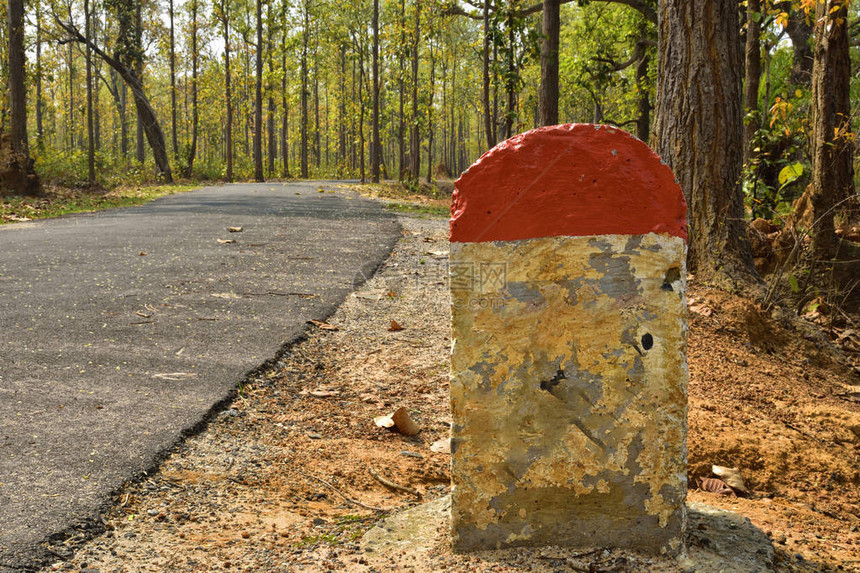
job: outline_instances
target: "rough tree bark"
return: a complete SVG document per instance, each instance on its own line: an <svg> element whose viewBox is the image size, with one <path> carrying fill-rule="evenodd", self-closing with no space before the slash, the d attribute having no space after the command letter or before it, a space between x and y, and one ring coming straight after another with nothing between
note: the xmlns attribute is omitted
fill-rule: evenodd
<svg viewBox="0 0 860 573"><path fill-rule="evenodd" d="M853 195L853 146L851 138L850 95L850 68L847 2L843 0L828 0L816 5L814 34L815 38L814 61L812 76L812 108L810 149L812 160L812 206L814 221L812 232L812 248L814 257L822 262L832 259L835 253L837 243L834 226L834 217L841 201Z"/></svg>
<svg viewBox="0 0 860 573"><path fill-rule="evenodd" d="M539 91L539 124L543 126L558 124L559 74L559 62L560 4L559 0L543 0L543 38L541 50L541 81Z"/></svg>
<svg viewBox="0 0 860 573"><path fill-rule="evenodd" d="M41 193L41 186L38 178L33 169L33 162L29 154L26 108L26 80L24 38L24 0L9 0L7 5L9 76L10 131L10 157L5 158L0 175L0 192L33 196Z"/></svg>
<svg viewBox="0 0 860 573"><path fill-rule="evenodd" d="M744 111L744 115L758 110L758 100L761 72L761 29L762 9L760 0L748 0L747 9L747 22L745 50ZM758 127L758 122L749 121L744 124L743 143L743 160L744 164L749 162L751 151L751 143Z"/></svg>
<svg viewBox="0 0 860 573"><path fill-rule="evenodd" d="M742 196L739 182L742 154L741 79L741 59L738 6L736 0L661 0L659 4L658 42L659 66L653 148L674 171L687 199L689 234L688 266L702 279L727 287L756 278L750 247L746 239Z"/></svg>

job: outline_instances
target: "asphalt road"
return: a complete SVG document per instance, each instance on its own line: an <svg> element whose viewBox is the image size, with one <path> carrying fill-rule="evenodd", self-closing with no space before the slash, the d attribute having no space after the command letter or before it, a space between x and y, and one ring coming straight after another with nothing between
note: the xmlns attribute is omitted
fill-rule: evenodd
<svg viewBox="0 0 860 573"><path fill-rule="evenodd" d="M0 571L26 571L57 557L46 552L41 542L89 527L121 483L152 467L157 458L229 396L248 373L277 355L282 346L302 335L307 320L326 318L353 287L355 277L369 276L390 252L400 228L379 206L331 183L243 184L208 188L164 198L140 207L0 227ZM228 227L243 227L243 232L228 233Z"/></svg>

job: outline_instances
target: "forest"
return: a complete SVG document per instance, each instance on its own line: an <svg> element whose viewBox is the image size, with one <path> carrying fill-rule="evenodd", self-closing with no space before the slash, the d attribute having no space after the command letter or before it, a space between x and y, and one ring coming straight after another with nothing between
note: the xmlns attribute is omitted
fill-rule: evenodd
<svg viewBox="0 0 860 573"><path fill-rule="evenodd" d="M710 2L700 14L679 2L650 0L546 0L531 5L524 1L360 0L8 0L1 59L4 90L0 118L5 160L0 179L4 195L38 194L43 185L100 188L151 181L316 178L396 179L417 190L419 181L451 180L496 143L533 127L570 122L613 123L647 142L675 171L687 197L691 218L691 267L696 268L697 253L710 260L703 273L749 274L756 253L760 270L773 270L771 244L761 253L750 252L743 223L760 218L759 235L771 235L786 222L808 236L819 256L832 257L840 237L856 235L857 203L853 180L857 54L858 8L848 0L758 0Z"/></svg>

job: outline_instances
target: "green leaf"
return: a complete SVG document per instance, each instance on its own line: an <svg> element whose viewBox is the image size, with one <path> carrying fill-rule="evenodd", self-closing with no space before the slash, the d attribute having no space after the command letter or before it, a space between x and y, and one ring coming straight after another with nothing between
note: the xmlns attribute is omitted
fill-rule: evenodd
<svg viewBox="0 0 860 573"><path fill-rule="evenodd" d="M778 176L779 183L783 186L793 182L803 175L804 171L804 167L801 163L797 162L786 166L781 170Z"/></svg>
<svg viewBox="0 0 860 573"><path fill-rule="evenodd" d="M789 285L791 289L794 294L799 293L800 289L797 278L794 275L790 275L788 278Z"/></svg>

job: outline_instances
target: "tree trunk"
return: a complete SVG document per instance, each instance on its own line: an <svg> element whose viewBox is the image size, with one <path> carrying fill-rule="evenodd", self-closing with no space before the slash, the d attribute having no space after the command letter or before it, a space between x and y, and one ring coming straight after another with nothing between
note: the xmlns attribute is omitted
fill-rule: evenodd
<svg viewBox="0 0 860 573"><path fill-rule="evenodd" d="M36 93L35 111L36 121L37 148L41 150L44 146L43 113L42 80L42 60L41 56L42 40L42 25L41 0L35 0L36 20L36 34L35 43L36 67L35 71Z"/></svg>
<svg viewBox="0 0 860 573"><path fill-rule="evenodd" d="M170 84L171 106L171 123L173 151L175 159L179 157L179 150L177 136L176 91L175 56L174 2L174 0L169 0L168 5L169 27L169 64Z"/></svg>
<svg viewBox="0 0 860 573"><path fill-rule="evenodd" d="M305 179L308 178L308 73L307 61L309 36L309 4L310 0L305 0L304 5L304 23L302 35L302 48L300 62L301 84L300 105L301 109L300 128L301 147L300 152L300 176Z"/></svg>
<svg viewBox="0 0 860 573"><path fill-rule="evenodd" d="M128 108L127 101L127 87L124 81L120 80L120 115L121 137L120 147L123 158L127 158L129 152L128 129L128 117L127 112ZM119 77L119 74L114 70L113 72L115 77Z"/></svg>
<svg viewBox="0 0 860 573"><path fill-rule="evenodd" d="M428 151L427 155L428 161L426 182L432 184L433 156L434 135L433 118L433 97L435 89L435 62L434 51L432 43L428 39L428 47L430 63L429 92L429 97L427 113L428 143Z"/></svg>
<svg viewBox="0 0 860 573"><path fill-rule="evenodd" d="M26 70L24 42L25 31L24 24L24 0L8 0L8 35L10 126L11 155L3 166L0 175L0 190L8 193L32 196L41 193L41 186L33 168L33 163L30 157L27 133L26 100Z"/></svg>
<svg viewBox="0 0 860 573"><path fill-rule="evenodd" d="M791 40L793 52L792 67L790 78L791 83L796 85L811 86L811 81L814 56L810 41L812 34L812 27L803 11L795 9L790 11L790 16L786 30Z"/></svg>
<svg viewBox="0 0 860 573"><path fill-rule="evenodd" d="M483 35L482 58L482 102L484 114L484 126L487 144L487 149L494 147L496 143L493 136L490 96L490 38L491 34L490 25L490 4L491 0L484 0L483 7Z"/></svg>
<svg viewBox="0 0 860 573"><path fill-rule="evenodd" d="M406 150L405 139L406 135L405 126L405 84L404 77L406 64L404 56L406 48L406 30L405 7L405 0L401 0L400 7L400 45L398 48L398 71L399 105L398 144L398 180L402 182L404 180L406 165Z"/></svg>
<svg viewBox="0 0 860 573"><path fill-rule="evenodd" d="M412 125L410 158L411 162L410 177L412 181L417 182L420 176L420 137L419 114L418 87L419 55L420 31L420 5L419 0L415 0L415 11L413 35L411 49L413 50L412 57Z"/></svg>
<svg viewBox="0 0 860 573"><path fill-rule="evenodd" d="M828 0L816 5L814 34L815 38L814 63L812 74L812 107L810 152L812 160L812 184L814 191L812 197L814 225L811 230L813 255L820 262L829 261L835 255L836 241L834 218L840 202L852 196L854 192L853 177L853 149L851 129L850 96L850 66L847 3L842 0Z"/></svg>
<svg viewBox="0 0 860 573"><path fill-rule="evenodd" d="M559 76L559 47L560 25L560 0L543 0L542 24L543 36L541 51L541 79L539 91L539 124L543 126L558 124Z"/></svg>
<svg viewBox="0 0 860 573"><path fill-rule="evenodd" d="M315 49L313 73L313 89L314 111L314 134L313 143L314 165L318 170L321 165L321 151L320 138L321 132L320 128L319 101L319 63L316 49Z"/></svg>
<svg viewBox="0 0 860 573"><path fill-rule="evenodd" d="M649 56L646 51L638 62L636 68L636 80L638 99L637 107L638 111L636 126L636 136L642 141L648 143L650 136L650 121L652 108L649 96L650 91L648 83L648 69L650 61Z"/></svg>
<svg viewBox="0 0 860 573"><path fill-rule="evenodd" d="M510 0L508 7L506 18L506 26L508 30L507 73L505 82L506 94L506 107L504 127L504 140L513 136L513 129L516 113L516 105L517 71L515 61L514 8L513 0Z"/></svg>
<svg viewBox="0 0 860 573"><path fill-rule="evenodd" d="M254 173L255 181L260 182L264 181L262 150L263 115L262 108L263 47L262 38L262 0L256 0L256 71L255 94L255 109L253 151L254 161Z"/></svg>
<svg viewBox="0 0 860 573"><path fill-rule="evenodd" d="M756 276L750 248L746 240L743 204L740 183L742 137L739 16L735 0L662 0L659 5L658 49L659 66L654 143L657 152L674 171L687 199L689 234L688 266L703 280L729 284Z"/></svg>
<svg viewBox="0 0 860 573"><path fill-rule="evenodd" d="M133 67L133 72L142 87L143 67L142 28L142 4L138 2L135 9L135 16L133 32L134 36L134 48L136 51L129 55L134 59ZM144 135L144 125L145 119L141 116L140 106L137 105L137 97L134 92L134 88L129 86L132 90L132 96L134 97L137 112L136 133L136 157L139 163L143 164L145 160Z"/></svg>
<svg viewBox="0 0 860 573"><path fill-rule="evenodd" d="M91 186L95 184L95 155L93 113L92 58L92 53L90 45L91 39L91 17L89 0L84 0L85 37L87 40L85 48L86 85L87 129L87 139L88 143L87 152L88 174L88 182Z"/></svg>
<svg viewBox="0 0 860 573"><path fill-rule="evenodd" d="M372 140L370 157L371 169L371 179L373 183L378 183L380 179L380 151L379 112L379 0L373 0L372 29L373 34L372 53L372 89L373 93L372 98Z"/></svg>
<svg viewBox="0 0 860 573"><path fill-rule="evenodd" d="M188 151L184 176L190 178L193 172L193 166L195 159L197 150L198 130L199 115L198 112L198 64L199 57L197 41L198 39L198 16L199 4L198 0L190 0L191 16L191 42L192 76L191 87L192 113L191 140Z"/></svg>
<svg viewBox="0 0 860 573"><path fill-rule="evenodd" d="M359 57L359 62L358 99L360 112L359 117L359 165L360 183L366 183L365 160L365 137L364 133L365 107L363 91L364 79L364 48L356 40L356 47Z"/></svg>
<svg viewBox="0 0 860 573"><path fill-rule="evenodd" d="M745 57L744 108L745 115L758 110L758 100L761 72L761 28L760 21L764 17L760 0L748 0L747 9L747 23ZM743 161L745 165L749 162L751 151L751 143L758 128L758 121L748 121L744 123L743 140Z"/></svg>
<svg viewBox="0 0 860 573"><path fill-rule="evenodd" d="M229 182L233 182L233 115L231 85L230 54L229 27L229 0L221 0L221 16L223 28L224 51L225 63L225 92L226 114L226 131L225 135L226 145L226 168L225 179Z"/></svg>

